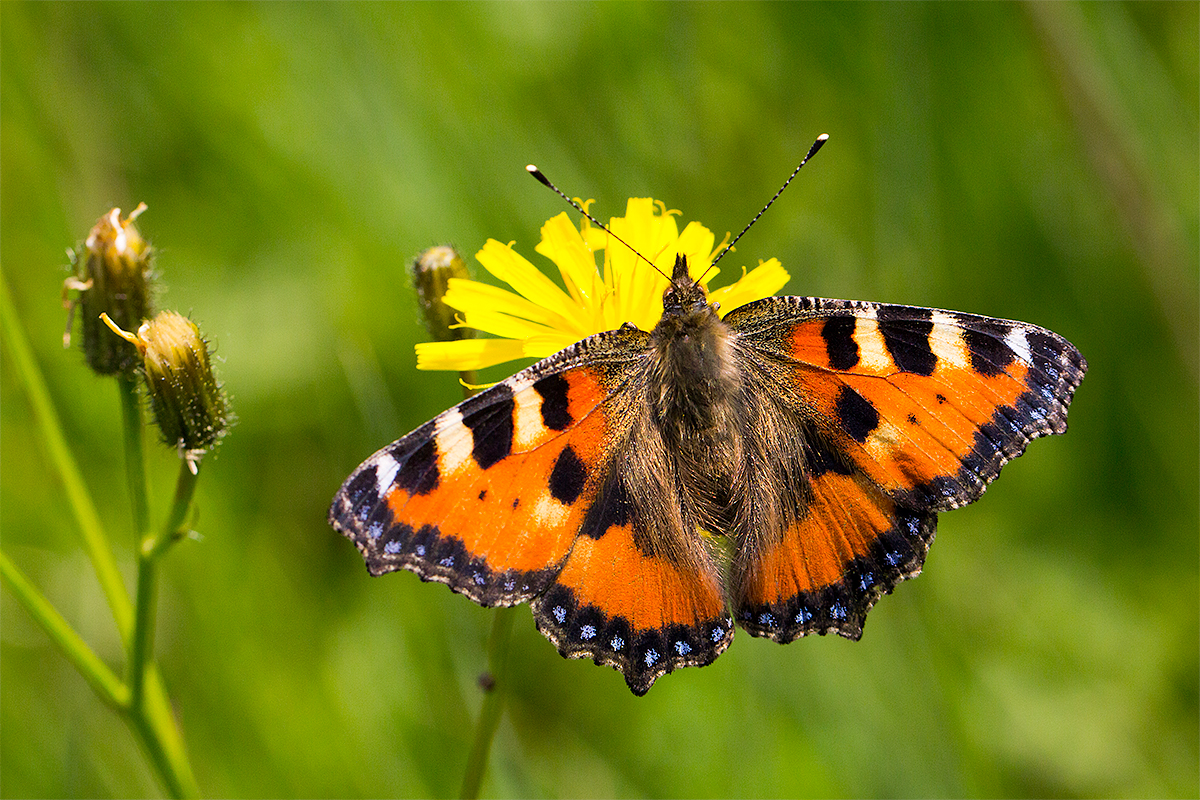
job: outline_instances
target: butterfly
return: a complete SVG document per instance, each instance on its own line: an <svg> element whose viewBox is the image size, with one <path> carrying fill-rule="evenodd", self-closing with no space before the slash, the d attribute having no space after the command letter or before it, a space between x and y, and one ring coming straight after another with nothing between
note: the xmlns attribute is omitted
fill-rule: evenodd
<svg viewBox="0 0 1200 800"><path fill-rule="evenodd" d="M937 514L970 503L1033 438L1065 432L1068 405L1088 366L1078 350L1058 334L1032 324L927 308L805 297L767 297L720 315L679 254L663 298L662 319L649 331L630 325L587 337L444 412L364 461L343 484L330 506L329 523L356 544L373 576L404 568L491 608L530 602L536 625L565 658L587 658L618 669L635 695L644 695L657 678L680 667L709 665L731 643L735 627L784 644L814 632L860 639L866 615L880 597L920 571L935 534Z"/></svg>

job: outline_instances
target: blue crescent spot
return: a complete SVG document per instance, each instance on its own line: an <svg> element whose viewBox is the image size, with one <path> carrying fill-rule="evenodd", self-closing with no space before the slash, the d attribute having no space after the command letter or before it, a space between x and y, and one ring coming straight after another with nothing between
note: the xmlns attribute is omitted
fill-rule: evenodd
<svg viewBox="0 0 1200 800"><path fill-rule="evenodd" d="M384 547L384 551L390 554L394 554L399 552L401 548L400 542L394 540L386 543Z"/></svg>
<svg viewBox="0 0 1200 800"><path fill-rule="evenodd" d="M724 630L722 626L717 626L712 630L711 638L713 642L719 642L723 636Z"/></svg>
<svg viewBox="0 0 1200 800"><path fill-rule="evenodd" d="M644 659L646 666L653 666L659 658L659 655L655 649L651 649L646 652Z"/></svg>
<svg viewBox="0 0 1200 800"><path fill-rule="evenodd" d="M383 526L378 520L370 524L367 530L368 536L372 539L376 539L380 537L383 531Z"/></svg>
<svg viewBox="0 0 1200 800"><path fill-rule="evenodd" d="M683 641L676 641L675 648L678 654L682 656L687 654L691 652L691 648L689 644Z"/></svg>
<svg viewBox="0 0 1200 800"><path fill-rule="evenodd" d="M552 613L554 617L561 625L565 620L566 610L563 606L557 606L552 609Z"/></svg>
<svg viewBox="0 0 1200 800"><path fill-rule="evenodd" d="M622 638L616 635L610 642L612 649L616 651L620 651L624 647L624 642Z"/></svg>
<svg viewBox="0 0 1200 800"><path fill-rule="evenodd" d="M582 639L587 640L594 638L597 632L595 627L589 623L581 627L580 635Z"/></svg>
<svg viewBox="0 0 1200 800"><path fill-rule="evenodd" d="M773 614L767 613L761 613L759 619L759 624L770 627L774 627L776 624Z"/></svg>
<svg viewBox="0 0 1200 800"><path fill-rule="evenodd" d="M418 545L415 549L418 556L424 557L426 553L426 549L424 545Z"/></svg>
<svg viewBox="0 0 1200 800"><path fill-rule="evenodd" d="M846 618L847 612L845 607L841 601L834 603L831 608L831 615L833 619L841 620Z"/></svg>

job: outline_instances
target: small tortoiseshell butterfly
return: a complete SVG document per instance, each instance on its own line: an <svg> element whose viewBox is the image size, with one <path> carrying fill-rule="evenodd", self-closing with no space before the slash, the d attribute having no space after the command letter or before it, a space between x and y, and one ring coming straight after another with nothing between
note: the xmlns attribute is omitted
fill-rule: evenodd
<svg viewBox="0 0 1200 800"><path fill-rule="evenodd" d="M786 643L812 632L860 639L867 612L880 597L919 572L935 533L937 513L969 504L1034 437L1065 432L1068 406L1087 366L1077 349L1059 335L1033 325L943 310L806 297L767 297L720 316L678 255L658 324L649 332L629 325L584 339L450 409L370 457L347 479L332 503L329 522L358 546L373 576L404 568L490 607L530 602L538 629L568 658L588 657L621 671L634 694L644 695L658 677L677 668L710 664L732 641L735 622L751 634Z"/></svg>

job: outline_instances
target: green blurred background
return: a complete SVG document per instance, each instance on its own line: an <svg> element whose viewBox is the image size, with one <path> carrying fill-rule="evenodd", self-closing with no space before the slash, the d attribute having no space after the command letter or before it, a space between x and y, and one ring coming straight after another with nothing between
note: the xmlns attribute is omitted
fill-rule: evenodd
<svg viewBox="0 0 1200 800"><path fill-rule="evenodd" d="M1071 338L1091 363L1064 437L1037 442L976 505L944 516L924 574L879 603L861 642L814 638L783 647L744 635L714 665L669 675L638 700L614 670L562 659L520 610L511 655L514 685L483 792L496 796L1197 796L1198 788L1198 140L1198 5L547 4L1 4L0 11L2 270L130 583L134 567L116 388L62 349L64 254L110 206L150 205L138 226L159 249L160 306L189 313L216 344L220 371L241 420L201 475L197 540L176 547L163 567L157 649L203 792L214 797L446 796L458 791L476 711L491 612L409 574L370 579L353 547L325 525L327 502L355 464L460 397L453 375L416 373L412 345L423 337L404 265L422 247L451 242L470 255L492 236L533 258L540 225L565 206L523 173L530 160L602 216L621 213L627 197L652 195L718 232L741 229L821 132L832 139L724 267L778 256L793 277L785 292L943 307L1034 322ZM132 738L4 590L0 595L0 792L5 796L153 796L161 792ZM7 366L0 384L2 546L116 670L123 663L117 636L21 387ZM149 453L155 518L164 514L178 460L158 445Z"/></svg>

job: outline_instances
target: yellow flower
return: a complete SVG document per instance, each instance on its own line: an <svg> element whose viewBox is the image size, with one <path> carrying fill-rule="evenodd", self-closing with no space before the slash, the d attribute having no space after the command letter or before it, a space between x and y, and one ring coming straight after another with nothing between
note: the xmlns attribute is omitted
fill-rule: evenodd
<svg viewBox="0 0 1200 800"><path fill-rule="evenodd" d="M475 256L489 273L510 285L515 292L467 279L451 278L443 301L459 312L462 325L500 337L416 344L418 369L468 371L522 358L544 358L592 334L615 329L629 321L644 330L652 329L662 315L661 299L677 253L687 256L690 274L707 285L720 271L709 268L716 253L714 233L695 221L678 231L675 212L649 198L630 198L625 216L610 219L611 232L654 263L663 274L656 271L627 247L584 219L577 230L565 212L545 222L536 251L556 264L562 279L562 288L509 245L490 239ZM769 259L732 284L709 292L710 301L719 303L722 315L744 304L776 293L789 278L777 259ZM598 270L594 253L603 250L603 268Z"/></svg>

